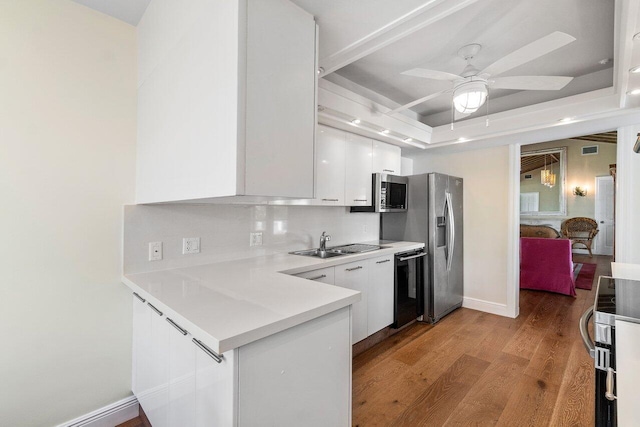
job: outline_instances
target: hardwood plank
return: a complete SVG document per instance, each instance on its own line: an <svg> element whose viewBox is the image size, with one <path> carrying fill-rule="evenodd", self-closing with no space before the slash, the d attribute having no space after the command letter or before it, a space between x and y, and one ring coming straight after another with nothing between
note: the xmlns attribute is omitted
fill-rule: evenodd
<svg viewBox="0 0 640 427"><path fill-rule="evenodd" d="M485 360L492 363L500 355L507 344L513 337L518 330L501 327L494 327L490 333L476 346L468 351L466 354Z"/></svg>
<svg viewBox="0 0 640 427"><path fill-rule="evenodd" d="M426 390L394 421L393 426L442 425L448 419L460 400L466 395L468 391L478 380L489 365L486 361L467 355L463 355Z"/></svg>
<svg viewBox="0 0 640 427"><path fill-rule="evenodd" d="M496 424L509 398L514 390L513 385L522 374L528 364L528 360L505 353L499 353L493 362L473 386L448 420L445 425L449 426L458 425L468 425L472 419L474 426L492 426Z"/></svg>
<svg viewBox="0 0 640 427"><path fill-rule="evenodd" d="M561 307L564 299L569 299L574 300L574 298L570 296L558 295L549 293L543 296L541 303L537 305L528 318L526 323L530 326L546 329L551 325L554 317Z"/></svg>
<svg viewBox="0 0 640 427"><path fill-rule="evenodd" d="M528 359L532 358L539 344L542 340L546 333L546 330L538 328L525 324L517 332L505 347L503 351L514 355Z"/></svg>
<svg viewBox="0 0 640 427"><path fill-rule="evenodd" d="M595 411L594 396L595 392L594 375L594 363L580 342L575 342L572 347L571 353L569 361L551 420L551 425L558 426L587 426L595 424Z"/></svg>
<svg viewBox="0 0 640 427"><path fill-rule="evenodd" d="M554 409L554 405L558 394L559 386L525 374L518 383L513 392L496 425L508 427L517 426L548 426Z"/></svg>
<svg viewBox="0 0 640 427"><path fill-rule="evenodd" d="M572 344L553 338L554 333L551 333L544 337L530 361L529 365L526 370L526 374L539 379L547 383L558 385L562 383L563 377L567 366L569 354L571 351Z"/></svg>

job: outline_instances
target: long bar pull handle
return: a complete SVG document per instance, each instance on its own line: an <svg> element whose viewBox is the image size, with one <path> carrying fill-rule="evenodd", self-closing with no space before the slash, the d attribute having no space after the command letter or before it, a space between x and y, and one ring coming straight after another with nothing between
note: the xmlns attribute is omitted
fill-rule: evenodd
<svg viewBox="0 0 640 427"><path fill-rule="evenodd" d="M328 201L335 202L339 201L339 199L333 198L323 198L322 201Z"/></svg>
<svg viewBox="0 0 640 427"><path fill-rule="evenodd" d="M324 274L321 275L317 276L318 277L308 278L308 280L317 280L328 277Z"/></svg>
<svg viewBox="0 0 640 427"><path fill-rule="evenodd" d="M181 333L181 334L186 336L188 333L188 331L181 327L177 324L171 319L167 317L166 320L169 323Z"/></svg>
<svg viewBox="0 0 640 427"><path fill-rule="evenodd" d="M591 306L583 313L579 321L579 328L581 336L583 343L591 358L595 358L596 351L594 342L589 335L588 328L588 323L593 315L593 306Z"/></svg>
<svg viewBox="0 0 640 427"><path fill-rule="evenodd" d="M147 302L146 301L145 299L141 297L138 293L134 292L133 295L137 298L143 303Z"/></svg>
<svg viewBox="0 0 640 427"><path fill-rule="evenodd" d="M616 400L617 398L613 391L614 389L614 376L613 376L616 372L613 368L609 367L608 369L607 367L606 385L605 398L609 400L610 401Z"/></svg>
<svg viewBox="0 0 640 427"><path fill-rule="evenodd" d="M406 257L403 257L399 258L399 261L404 261L413 259L426 256L426 253L423 252L418 254Z"/></svg>
<svg viewBox="0 0 640 427"><path fill-rule="evenodd" d="M390 172L392 173L396 171L388 169L387 169L383 169L383 172Z"/></svg>
<svg viewBox="0 0 640 427"><path fill-rule="evenodd" d="M160 316L164 315L163 314L163 312L159 310L153 305L152 304L147 302L148 306L153 310Z"/></svg>
<svg viewBox="0 0 640 427"><path fill-rule="evenodd" d="M390 259L384 259L386 260L377 261L376 264L380 264L388 262L390 262Z"/></svg>
<svg viewBox="0 0 640 427"><path fill-rule="evenodd" d="M447 248L448 252L447 263L447 271L450 271L452 265L455 241L455 222L453 214L451 194L448 192L445 193L447 210L449 218L448 219L448 237Z"/></svg>
<svg viewBox="0 0 640 427"><path fill-rule="evenodd" d="M367 200L365 199L354 199L355 202L367 202Z"/></svg>
<svg viewBox="0 0 640 427"><path fill-rule="evenodd" d="M204 352L216 361L217 363L221 363L224 356L215 352L199 340L195 338L192 339L192 340L194 344L204 351Z"/></svg>
<svg viewBox="0 0 640 427"><path fill-rule="evenodd" d="M347 271L352 271L364 268L361 266L356 266L358 267L344 269Z"/></svg>

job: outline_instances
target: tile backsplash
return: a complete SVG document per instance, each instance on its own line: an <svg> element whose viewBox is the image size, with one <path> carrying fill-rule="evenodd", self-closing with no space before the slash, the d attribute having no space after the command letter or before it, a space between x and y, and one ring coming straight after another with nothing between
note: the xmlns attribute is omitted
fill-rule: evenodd
<svg viewBox="0 0 640 427"><path fill-rule="evenodd" d="M124 260L123 267L126 274L203 264L317 247L320 235L324 230L333 237L328 246L376 240L379 238L379 213L349 213L348 208L337 207L252 205L168 204L164 205L136 205L124 206ZM182 238L200 237L200 254L182 255ZM148 242L163 242L163 259L159 261L148 261ZM262 245L249 247L251 232L262 232Z"/></svg>

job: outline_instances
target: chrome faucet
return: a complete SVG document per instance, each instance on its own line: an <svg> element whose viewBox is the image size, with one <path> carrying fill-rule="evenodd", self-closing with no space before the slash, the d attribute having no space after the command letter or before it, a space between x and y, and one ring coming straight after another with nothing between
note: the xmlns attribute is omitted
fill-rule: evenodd
<svg viewBox="0 0 640 427"><path fill-rule="evenodd" d="M331 240L331 236L326 234L326 231L323 231L322 236L321 234L320 239L319 250L322 252L326 251L326 242Z"/></svg>

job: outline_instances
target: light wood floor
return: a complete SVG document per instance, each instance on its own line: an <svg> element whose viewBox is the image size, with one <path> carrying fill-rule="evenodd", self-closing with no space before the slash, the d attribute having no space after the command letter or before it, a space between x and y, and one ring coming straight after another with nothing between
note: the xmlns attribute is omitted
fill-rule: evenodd
<svg viewBox="0 0 640 427"><path fill-rule="evenodd" d="M594 374L593 361L588 355L581 341L578 326L579 316L593 303L598 275L610 275L610 257L574 255L574 261L598 263L592 291L577 289L577 298L549 293L524 290L520 292L520 317L512 319L466 309L459 309L435 325L417 324L358 355L353 362L353 426L439 426L443 425L530 426L593 426Z"/></svg>

